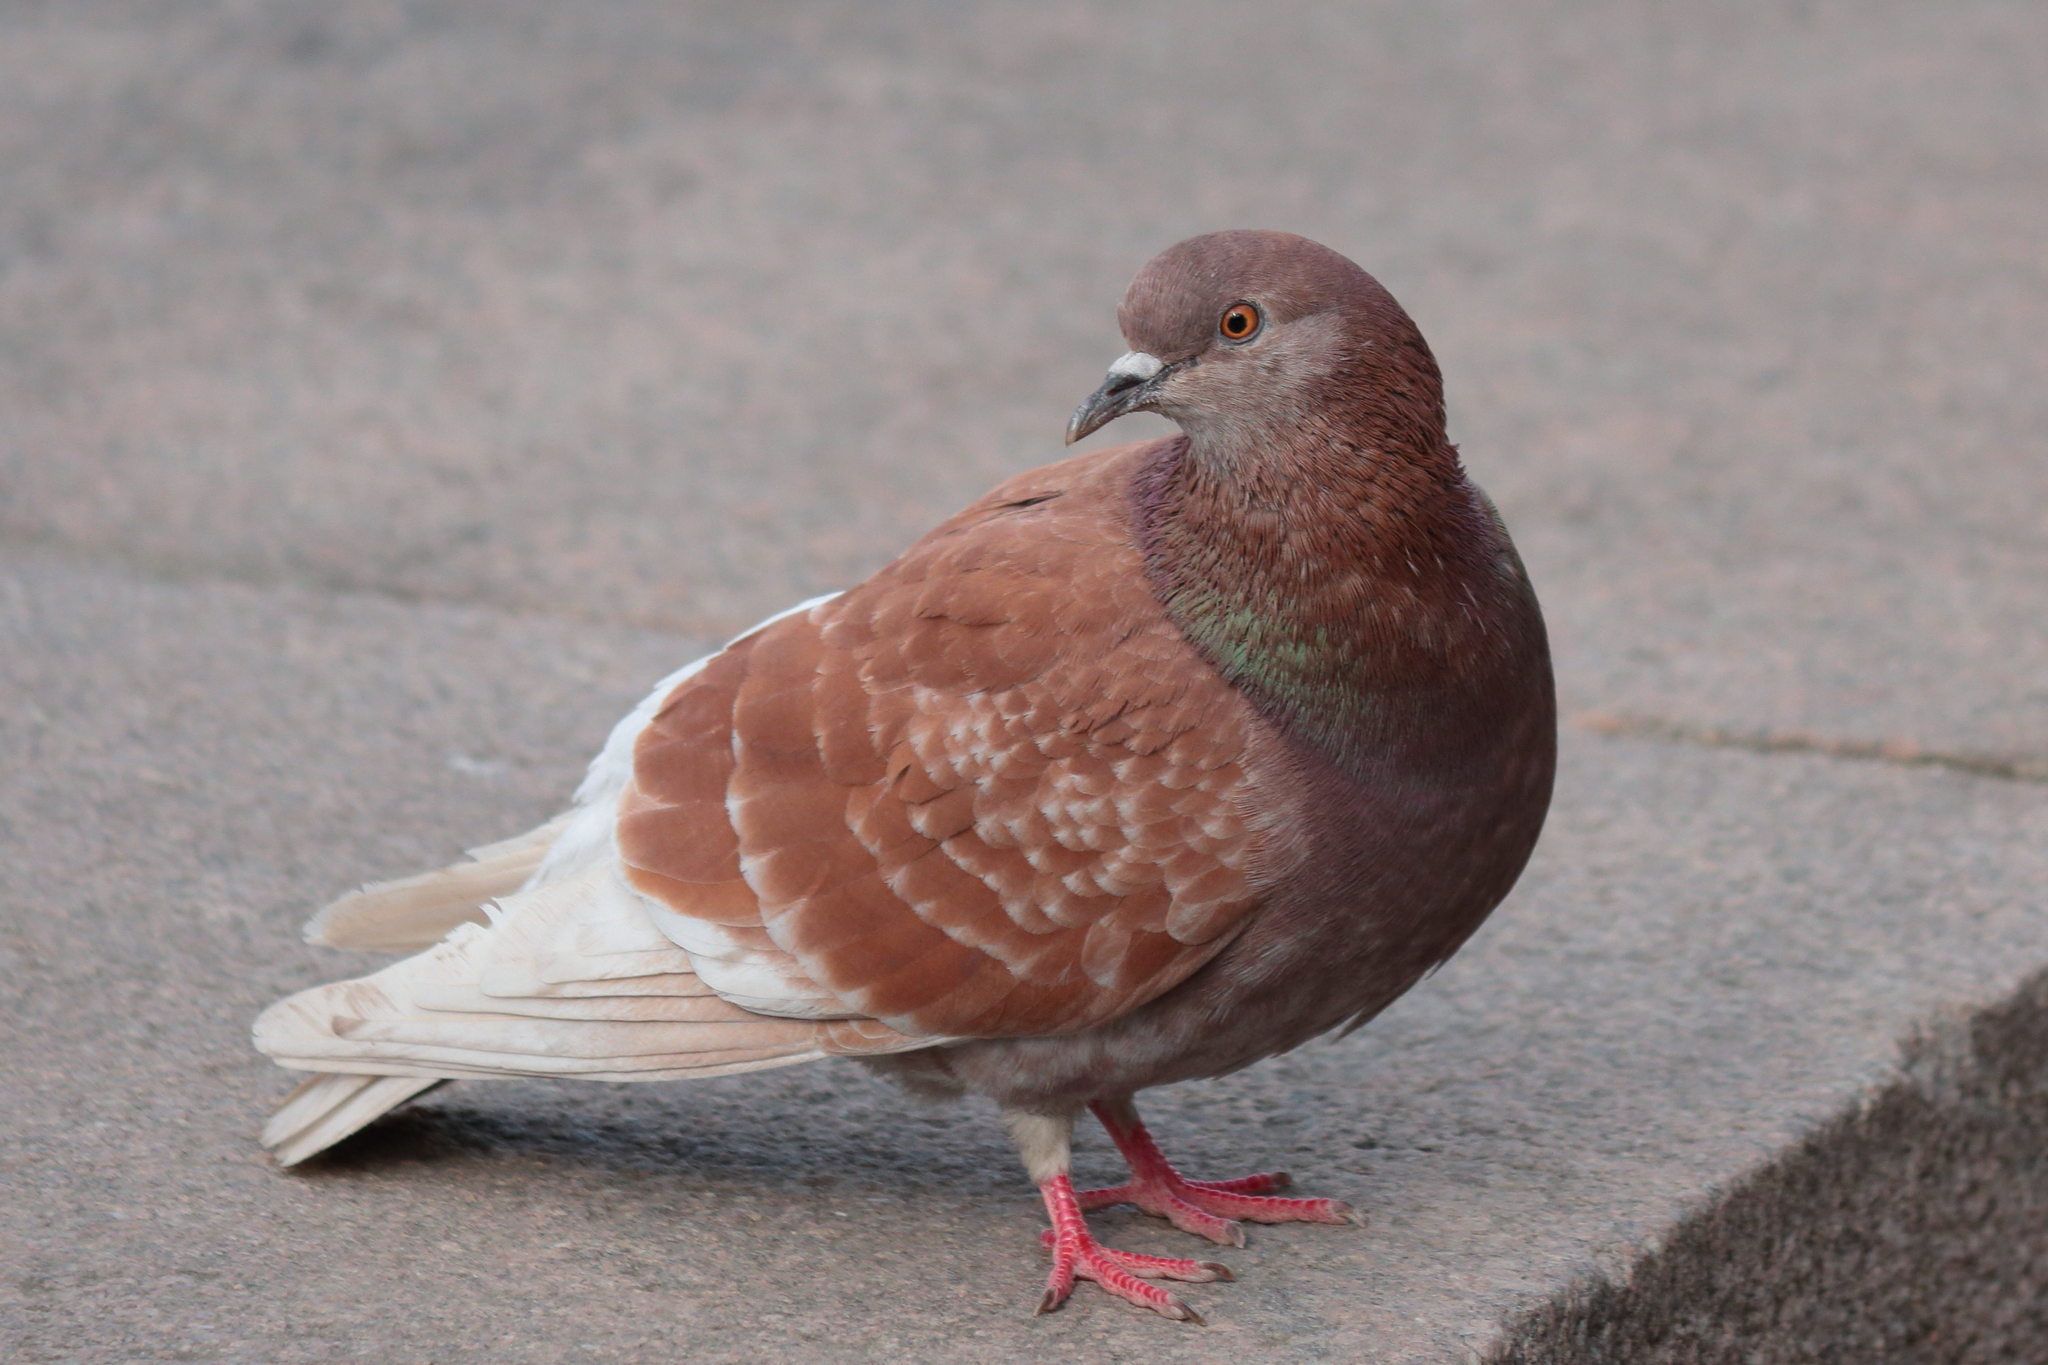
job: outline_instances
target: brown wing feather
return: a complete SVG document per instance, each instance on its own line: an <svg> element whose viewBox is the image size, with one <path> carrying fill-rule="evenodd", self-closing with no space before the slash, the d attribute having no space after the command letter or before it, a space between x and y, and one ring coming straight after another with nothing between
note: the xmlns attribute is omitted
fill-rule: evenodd
<svg viewBox="0 0 2048 1365"><path fill-rule="evenodd" d="M1150 594L1133 534L1128 492L1143 446L1074 459L1015 479L940 527L859 588L744 639L673 693L639 742L617 835L632 884L682 914L710 922L888 1028L914 1036L1018 1036L1075 1031L1120 1015L1171 988L1215 954L1259 901L1259 884L1276 873L1244 755L1257 722L1245 700L1191 651ZM859 1049L864 1033L843 1021L839 1046Z"/></svg>

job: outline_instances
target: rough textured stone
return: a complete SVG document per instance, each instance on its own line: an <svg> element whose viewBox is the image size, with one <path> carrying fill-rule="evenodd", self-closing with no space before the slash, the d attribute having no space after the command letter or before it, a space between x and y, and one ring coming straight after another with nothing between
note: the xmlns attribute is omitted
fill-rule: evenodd
<svg viewBox="0 0 2048 1365"><path fill-rule="evenodd" d="M1972 1017L1948 1019L1914 1039L1903 1076L1683 1222L1622 1281L1600 1276L1519 1322L1492 1365L1623 1365L1651 1361L1746 1365L1849 1359L1952 1365L1987 1365L2038 1358L2048 1337L2048 1116L2048 973Z"/></svg>
<svg viewBox="0 0 2048 1365"><path fill-rule="evenodd" d="M1456 1359L1586 1272L1615 1275L1715 1190L1736 1189L1889 1075L1896 1040L1928 1014L1994 998L2044 961L2048 786L1962 772L2048 772L2048 576L2040 52L2048 11L2022 2L1299 4L577 4L75 2L0 6L0 948L0 1355L27 1360L1043 1359ZM1189 1290L1214 1326L1181 1331L1088 1296L1034 1323L1039 1210L989 1114L915 1110L856 1070L820 1068L645 1090L509 1085L450 1089L301 1178L264 1167L252 1134L282 1080L246 1047L248 1017L285 990L363 964L298 945L303 913L349 883L408 871L546 814L638 688L723 631L860 573L1008 472L1052 457L1063 419L1119 348L1111 308L1131 269L1180 235L1254 223L1303 231L1354 255L1410 306L1445 362L1456 434L1521 540L1552 617L1571 732L1555 822L1525 885L1469 950L1369 1030L1236 1077L1158 1096L1152 1117L1192 1168L1228 1172L1270 1155L1371 1217L1363 1232L1273 1228L1231 1257L1241 1282ZM1102 1215L1125 1246L1187 1248L1149 1220ZM1968 1170L1960 1127L1924 1148Z"/></svg>

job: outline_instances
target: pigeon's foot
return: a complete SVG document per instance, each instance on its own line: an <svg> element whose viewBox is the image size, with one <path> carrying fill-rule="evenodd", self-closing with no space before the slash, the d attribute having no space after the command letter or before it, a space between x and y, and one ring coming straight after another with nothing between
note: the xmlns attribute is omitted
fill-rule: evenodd
<svg viewBox="0 0 2048 1365"><path fill-rule="evenodd" d="M1263 1173L1225 1181L1195 1181L1182 1176L1167 1160L1128 1102L1102 1102L1091 1106L1131 1168L1132 1178L1123 1185L1077 1193L1077 1203L1085 1211L1127 1202L1149 1214L1166 1218L1183 1231L1223 1244L1244 1246L1245 1238L1240 1220L1264 1223L1297 1222L1340 1224L1356 1221L1350 1204L1335 1199L1271 1198L1269 1192L1289 1187L1292 1178L1284 1172Z"/></svg>
<svg viewBox="0 0 2048 1365"><path fill-rule="evenodd" d="M1241 1221L1268 1223L1303 1222L1338 1224L1353 1222L1351 1206L1338 1200L1266 1197L1262 1192L1287 1188L1291 1178L1285 1173L1263 1173L1232 1180L1214 1182L1187 1180L1167 1164L1161 1172L1138 1176L1121 1186L1078 1192L1077 1201L1085 1211L1128 1203L1149 1214L1166 1218L1181 1230L1225 1245L1246 1245Z"/></svg>
<svg viewBox="0 0 2048 1365"><path fill-rule="evenodd" d="M1052 1312L1069 1296L1077 1279L1091 1279L1116 1296L1176 1320L1202 1324L1200 1315L1174 1295L1147 1281L1161 1279L1189 1282L1207 1282L1234 1279L1231 1271L1220 1263L1128 1253L1103 1246L1089 1233L1069 1177L1063 1173L1043 1183L1040 1188L1054 1225L1040 1240L1053 1251L1054 1264L1036 1313Z"/></svg>

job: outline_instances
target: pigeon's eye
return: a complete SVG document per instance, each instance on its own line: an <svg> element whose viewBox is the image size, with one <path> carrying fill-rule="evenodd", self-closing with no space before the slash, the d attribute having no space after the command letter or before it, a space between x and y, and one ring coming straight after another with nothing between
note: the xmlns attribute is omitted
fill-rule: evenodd
<svg viewBox="0 0 2048 1365"><path fill-rule="evenodd" d="M1240 302L1233 305L1224 312L1219 324L1219 330L1226 339L1233 341L1244 341L1255 335L1261 329L1262 315L1256 306L1247 302Z"/></svg>

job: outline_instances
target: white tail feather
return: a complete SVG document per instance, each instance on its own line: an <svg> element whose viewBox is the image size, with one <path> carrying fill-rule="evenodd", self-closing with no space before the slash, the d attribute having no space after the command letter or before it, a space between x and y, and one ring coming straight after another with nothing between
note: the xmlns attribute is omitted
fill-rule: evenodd
<svg viewBox="0 0 2048 1365"><path fill-rule="evenodd" d="M436 943L462 922L484 923L484 902L514 893L528 882L571 819L566 813L523 835L468 851L468 861L402 879L369 884L327 905L309 920L304 931L307 942L333 947L371 951L417 951Z"/></svg>
<svg viewBox="0 0 2048 1365"><path fill-rule="evenodd" d="M437 1079L406 1076L324 1075L311 1076L284 1100L263 1129L262 1140L281 1165L293 1165L333 1144L391 1109L443 1083Z"/></svg>
<svg viewBox="0 0 2048 1365"><path fill-rule="evenodd" d="M646 1081L714 1075L793 1064L825 1055L812 1022L757 1015L721 999L697 978L686 954L663 937L614 868L607 866L505 898L488 925L461 925L441 943L369 976L303 991L271 1007L255 1022L255 1046L287 1067L327 1073L289 1098L265 1130L264 1140L286 1164L302 1160L442 1079L517 1076Z"/></svg>

